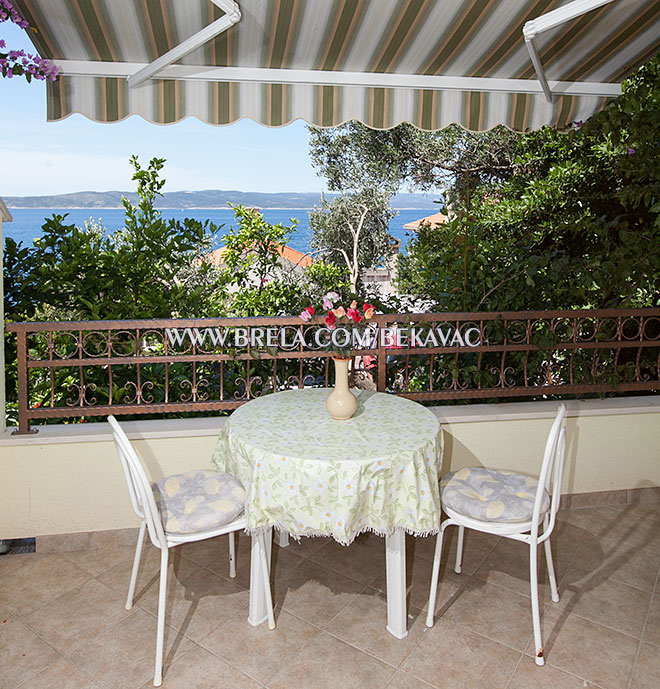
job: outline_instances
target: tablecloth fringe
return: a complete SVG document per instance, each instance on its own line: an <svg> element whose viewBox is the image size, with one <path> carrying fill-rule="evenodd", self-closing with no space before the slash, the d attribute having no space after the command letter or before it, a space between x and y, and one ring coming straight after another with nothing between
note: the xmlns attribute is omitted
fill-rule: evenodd
<svg viewBox="0 0 660 689"><path fill-rule="evenodd" d="M291 532L284 526L278 523L272 523L254 528L246 528L245 531L249 536L255 536L266 532L271 529L275 529L280 532L286 532L294 540L299 541L303 538L312 537L331 537L336 541L342 545L348 546L359 536L365 533L373 533L381 537L391 536L396 532L402 531L414 537L425 537L437 535L439 531L439 527L423 530L416 530L406 526L396 526L384 529L369 525L362 527L351 540L340 539L331 533L324 531L310 531L303 534L296 534Z"/></svg>

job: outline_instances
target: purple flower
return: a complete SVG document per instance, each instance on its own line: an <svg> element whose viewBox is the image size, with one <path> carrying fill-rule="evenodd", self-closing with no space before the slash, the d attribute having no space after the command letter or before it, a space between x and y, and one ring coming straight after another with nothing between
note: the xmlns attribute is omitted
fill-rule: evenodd
<svg viewBox="0 0 660 689"><path fill-rule="evenodd" d="M627 152L628 152L629 156L630 155L634 154L636 152L634 148L628 148Z"/></svg>

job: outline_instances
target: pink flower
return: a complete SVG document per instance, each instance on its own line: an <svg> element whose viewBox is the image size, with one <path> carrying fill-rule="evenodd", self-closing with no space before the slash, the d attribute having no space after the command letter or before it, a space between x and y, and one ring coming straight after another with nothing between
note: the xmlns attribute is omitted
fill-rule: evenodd
<svg viewBox="0 0 660 689"><path fill-rule="evenodd" d="M300 317L303 321L309 321L314 314L314 310L312 306L308 306L301 312Z"/></svg>
<svg viewBox="0 0 660 689"><path fill-rule="evenodd" d="M326 298L323 302L322 307L325 310L329 310L333 308L333 302Z"/></svg>
<svg viewBox="0 0 660 689"><path fill-rule="evenodd" d="M350 309L356 309L357 307L357 301L355 300L353 300L350 305Z"/></svg>
<svg viewBox="0 0 660 689"><path fill-rule="evenodd" d="M339 306L338 308L332 310L331 312L338 318L340 318L347 314L343 306Z"/></svg>
<svg viewBox="0 0 660 689"><path fill-rule="evenodd" d="M364 317L369 320L373 316L375 311L375 307L371 304L365 302L363 306Z"/></svg>
<svg viewBox="0 0 660 689"><path fill-rule="evenodd" d="M326 325L330 330L335 329L335 325L336 319L335 314L333 311L329 311L325 319Z"/></svg>

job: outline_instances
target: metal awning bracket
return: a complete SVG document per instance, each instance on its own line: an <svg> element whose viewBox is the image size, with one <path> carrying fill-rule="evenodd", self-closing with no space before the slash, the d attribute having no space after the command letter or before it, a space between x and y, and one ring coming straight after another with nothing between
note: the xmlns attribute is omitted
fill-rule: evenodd
<svg viewBox="0 0 660 689"><path fill-rule="evenodd" d="M552 102L554 98L553 92L549 86L537 48L535 41L537 35L578 17L590 11L614 1L615 0L574 0L573 2L558 8L525 23L523 30L524 39L533 64L542 90L548 102Z"/></svg>
<svg viewBox="0 0 660 689"><path fill-rule="evenodd" d="M128 84L130 88L135 88L147 80L155 76L165 68L171 65L177 60L196 49L235 24L241 19L241 13L238 4L232 0L210 0L226 13L223 16L192 36L182 42L128 78Z"/></svg>

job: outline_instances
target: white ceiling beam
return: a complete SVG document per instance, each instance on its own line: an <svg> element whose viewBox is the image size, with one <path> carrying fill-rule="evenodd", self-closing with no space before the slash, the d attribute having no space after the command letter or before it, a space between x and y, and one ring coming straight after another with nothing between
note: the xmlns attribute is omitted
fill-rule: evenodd
<svg viewBox="0 0 660 689"><path fill-rule="evenodd" d="M210 0L216 5L222 9L225 13L222 17L179 44L129 77L128 82L130 88L135 88L145 81L158 75L162 70L189 53L203 45L238 22L241 17L240 9L234 0Z"/></svg>
<svg viewBox="0 0 660 689"><path fill-rule="evenodd" d="M411 88L415 89L529 93L538 95L544 92L538 80L484 78L385 73L374 73L308 70L201 66L191 65L170 65L159 72L159 77L164 79L233 82L245 82L389 88ZM55 62L62 75L71 76L130 78L146 67L145 63L128 63L89 61L60 60ZM573 82L548 82L554 94L615 97L621 94L621 85L617 83Z"/></svg>
<svg viewBox="0 0 660 689"><path fill-rule="evenodd" d="M537 36L541 33L561 25L597 8L610 3L615 0L574 0L574 1L538 17L525 23L523 30L524 39L540 84L547 101L552 103L554 90L550 86L547 80L544 69L539 56L535 40Z"/></svg>

